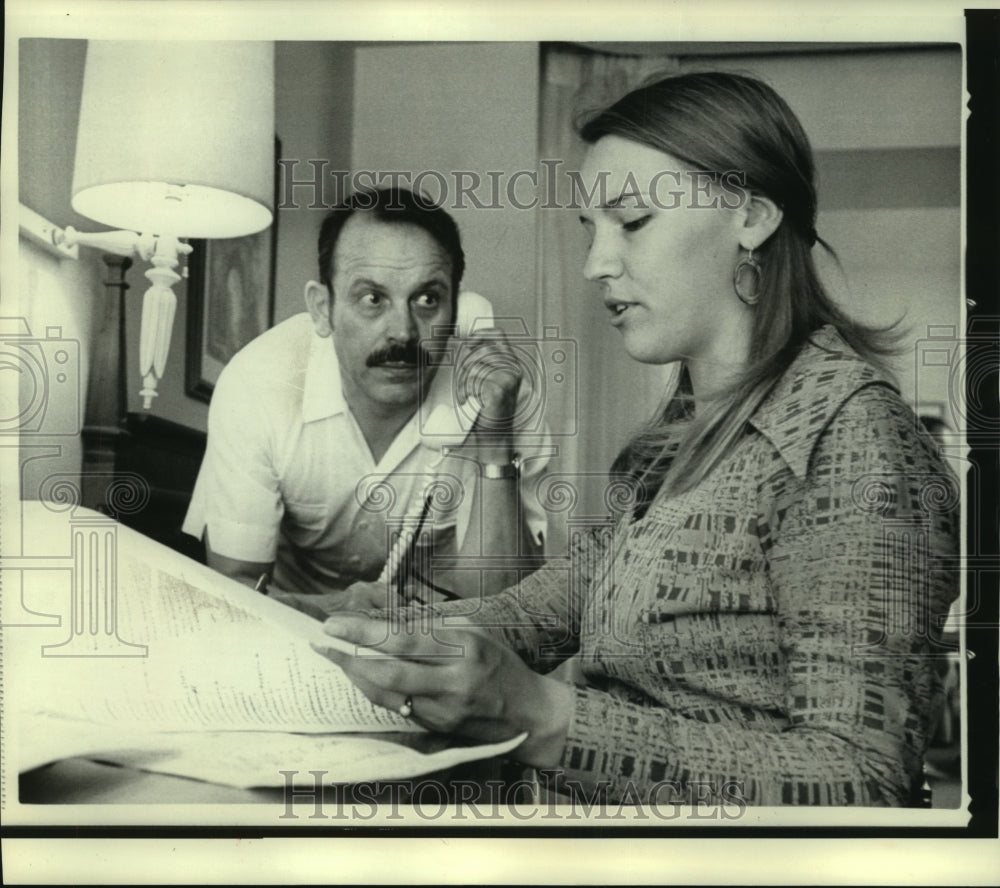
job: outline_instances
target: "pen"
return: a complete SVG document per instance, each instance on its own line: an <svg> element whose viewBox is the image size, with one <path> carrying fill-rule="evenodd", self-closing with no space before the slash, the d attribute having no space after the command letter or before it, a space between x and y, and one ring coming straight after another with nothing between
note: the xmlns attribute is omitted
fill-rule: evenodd
<svg viewBox="0 0 1000 888"><path fill-rule="evenodd" d="M259 578L254 587L254 591L266 595L268 594L269 575L265 571Z"/></svg>

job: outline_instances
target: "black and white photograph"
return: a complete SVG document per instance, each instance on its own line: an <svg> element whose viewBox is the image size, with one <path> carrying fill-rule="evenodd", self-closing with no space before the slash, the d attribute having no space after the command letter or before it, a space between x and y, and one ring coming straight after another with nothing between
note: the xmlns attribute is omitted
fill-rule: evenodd
<svg viewBox="0 0 1000 888"><path fill-rule="evenodd" d="M29 882L564 883L989 884L998 861L997 318L998 11L930 3L845 4L841 10L733 3L522 4L289 2L17 2L6 9L0 327L0 596L4 878Z"/></svg>

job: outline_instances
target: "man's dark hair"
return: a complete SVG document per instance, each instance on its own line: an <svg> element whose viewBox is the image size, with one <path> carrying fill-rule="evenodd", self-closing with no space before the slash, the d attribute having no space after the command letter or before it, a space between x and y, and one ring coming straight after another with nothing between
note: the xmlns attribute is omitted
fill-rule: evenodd
<svg viewBox="0 0 1000 888"><path fill-rule="evenodd" d="M465 265L464 254L457 225L447 212L426 199L404 188L357 191L329 212L321 226L318 241L319 278L332 296L333 257L340 234L348 219L356 213L370 213L374 219L384 223L413 225L429 233L450 258L453 296L457 297Z"/></svg>

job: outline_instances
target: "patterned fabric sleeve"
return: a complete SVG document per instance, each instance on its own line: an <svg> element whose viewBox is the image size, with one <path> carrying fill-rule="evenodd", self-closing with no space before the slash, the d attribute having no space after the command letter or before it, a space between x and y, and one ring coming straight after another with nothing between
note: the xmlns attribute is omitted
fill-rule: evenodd
<svg viewBox="0 0 1000 888"><path fill-rule="evenodd" d="M778 611L779 642L787 676L783 710L772 717L707 723L645 697L579 688L562 762L563 789L590 794L602 789L614 800L656 793L656 800L727 802L740 797L751 805L907 805L931 729L937 695L938 620L958 592L955 574L939 560L957 552L957 483L913 425L912 414L887 390L875 386L861 389L844 406L820 438L804 481L785 471L762 483L761 537Z"/></svg>
<svg viewBox="0 0 1000 888"><path fill-rule="evenodd" d="M423 621L429 613L447 619L466 622L493 635L521 656L528 665L540 672L549 672L576 652L578 647L581 603L597 571L603 568L610 553L610 534L596 530L573 535L567 558L549 558L543 566L518 584L492 596L452 600L418 608L405 607L395 613L398 618L412 622ZM371 619L386 620L392 612L380 607L360 611Z"/></svg>
<svg viewBox="0 0 1000 888"><path fill-rule="evenodd" d="M596 574L605 568L610 552L610 527L572 534L568 557L561 559L550 558L543 567L518 584L494 596L478 599L466 599L433 605L434 614L447 617L459 617L496 636L516 652L536 671L546 674L578 650L581 603Z"/></svg>

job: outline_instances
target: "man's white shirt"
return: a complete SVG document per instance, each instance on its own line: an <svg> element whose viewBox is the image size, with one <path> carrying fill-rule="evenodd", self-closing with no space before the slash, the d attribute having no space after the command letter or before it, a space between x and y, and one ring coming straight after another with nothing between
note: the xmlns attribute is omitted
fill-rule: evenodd
<svg viewBox="0 0 1000 888"><path fill-rule="evenodd" d="M290 591L328 591L361 579L376 579L385 564L389 535L400 518L419 514L431 483L435 483L433 522L435 548L451 543L460 548L472 515L473 494L480 470L473 454L457 449L446 456L420 432L433 408L442 403L454 409L451 366L439 368L423 405L398 434L381 460L375 463L362 433L343 396L339 364L331 339L318 337L308 314L302 313L282 322L246 346L226 366L215 389L209 411L207 448L182 530L201 539L206 529L214 553L241 561L275 563L275 583ZM514 446L521 456L521 510L536 541L546 534L546 516L534 492L551 450L549 437L540 430L525 430Z"/></svg>

